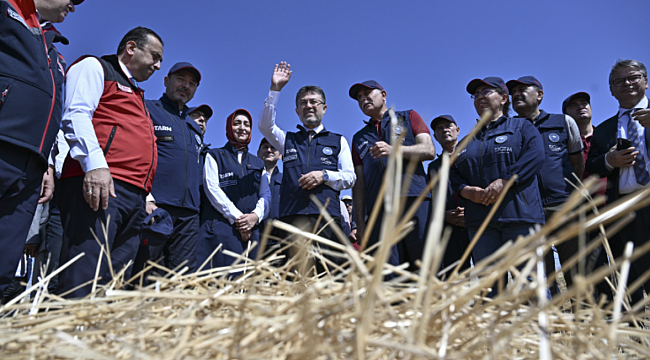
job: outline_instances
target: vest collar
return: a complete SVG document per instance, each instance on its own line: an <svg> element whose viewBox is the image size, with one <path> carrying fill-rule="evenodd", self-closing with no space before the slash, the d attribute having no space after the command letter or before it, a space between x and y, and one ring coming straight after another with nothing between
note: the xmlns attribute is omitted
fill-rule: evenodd
<svg viewBox="0 0 650 360"><path fill-rule="evenodd" d="M117 55L113 54L114 55L107 55L100 57L104 60L108 62L119 72L121 76L127 80L133 90L137 92L144 93L145 90L141 86L136 86L132 83L130 79L132 75L126 66L120 63Z"/></svg>
<svg viewBox="0 0 650 360"><path fill-rule="evenodd" d="M315 133L314 137L321 135L319 134L325 134L329 133L329 131L325 129L324 124L323 126L322 123L317 127L318 128L312 129L316 131L316 135ZM308 132L308 129L307 129L303 126L299 124L298 123L297 128L304 136L307 136Z"/></svg>
<svg viewBox="0 0 650 360"><path fill-rule="evenodd" d="M159 100L160 100L162 104L164 109L171 113L176 115L177 114L182 118L186 116L187 112L190 109L185 105L184 105L179 115L178 111L178 107L176 103L172 102L169 98L166 93L163 93L163 94Z"/></svg>

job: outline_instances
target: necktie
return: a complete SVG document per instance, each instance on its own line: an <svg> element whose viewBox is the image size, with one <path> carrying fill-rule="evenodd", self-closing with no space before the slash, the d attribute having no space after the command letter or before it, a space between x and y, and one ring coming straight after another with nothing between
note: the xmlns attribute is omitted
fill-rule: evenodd
<svg viewBox="0 0 650 360"><path fill-rule="evenodd" d="M636 179L637 183L644 186L650 181L650 174L648 171L646 164L646 160L640 150L642 146L640 139L641 139L641 131L639 128L640 124L632 119L631 113L636 109L629 109L624 114L628 116L628 137L631 142L632 146L640 152L636 157L635 162L633 166Z"/></svg>
<svg viewBox="0 0 650 360"><path fill-rule="evenodd" d="M312 138L314 137L316 133L315 130L309 130L308 133L309 138L309 142L311 142Z"/></svg>
<svg viewBox="0 0 650 360"><path fill-rule="evenodd" d="M133 77L130 77L130 79L133 84L136 88L138 88L138 84L137 80Z"/></svg>

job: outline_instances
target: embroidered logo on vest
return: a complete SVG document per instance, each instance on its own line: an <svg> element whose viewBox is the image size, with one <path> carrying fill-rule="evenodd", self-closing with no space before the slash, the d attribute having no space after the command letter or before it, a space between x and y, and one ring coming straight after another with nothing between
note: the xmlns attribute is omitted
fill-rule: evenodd
<svg viewBox="0 0 650 360"><path fill-rule="evenodd" d="M495 140L496 143L499 144L505 143L507 140L508 136L504 135L500 136L498 136Z"/></svg>
<svg viewBox="0 0 650 360"><path fill-rule="evenodd" d="M323 148L322 152L326 155L332 155L333 152L331 148L327 147Z"/></svg>
<svg viewBox="0 0 650 360"><path fill-rule="evenodd" d="M128 93L133 93L133 91L130 87L122 85L123 84L117 83L116 83L119 90Z"/></svg>
<svg viewBox="0 0 650 360"><path fill-rule="evenodd" d="M550 133L548 137L551 142L558 142L560 139L559 135L555 133Z"/></svg>

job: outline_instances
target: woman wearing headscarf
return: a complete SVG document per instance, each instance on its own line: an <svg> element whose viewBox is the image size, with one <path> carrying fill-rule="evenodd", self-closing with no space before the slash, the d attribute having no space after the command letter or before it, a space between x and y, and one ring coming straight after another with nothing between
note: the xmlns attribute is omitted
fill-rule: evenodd
<svg viewBox="0 0 650 360"><path fill-rule="evenodd" d="M472 256L475 262L479 262L494 252L508 241L529 233L531 227L536 224L544 224L544 214L536 176L544 163L544 153L541 135L529 121L509 117L509 99L508 90L503 80L498 77L488 77L484 79L474 79L466 87L473 99L475 109L480 117L488 110L491 114L489 121L468 144L451 168L450 178L455 192L467 199L465 211L465 222L471 240L478 230L504 189L505 185L516 173L518 177L513 186L509 189L486 229L472 250ZM496 295L496 289L492 288L491 296Z"/></svg>
<svg viewBox="0 0 650 360"><path fill-rule="evenodd" d="M200 237L197 252L197 269L205 261L218 246L222 244L222 250L216 253L206 267L213 268L231 265L235 259L224 254L223 249L242 255L253 241L259 241L259 224L269 214L270 192L268 180L262 173L264 162L247 150L251 140L252 118L249 112L240 108L228 116L226 126L227 144L221 148L209 150L205 160L204 171L204 190L211 206L205 206L201 219ZM257 251L253 250L247 256L254 257Z"/></svg>

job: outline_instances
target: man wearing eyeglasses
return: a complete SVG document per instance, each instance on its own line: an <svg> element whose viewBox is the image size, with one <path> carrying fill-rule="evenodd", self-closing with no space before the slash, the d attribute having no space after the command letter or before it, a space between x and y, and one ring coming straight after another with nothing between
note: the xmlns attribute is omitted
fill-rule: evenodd
<svg viewBox="0 0 650 360"><path fill-rule="evenodd" d="M317 223L320 213L319 207L309 198L312 194L326 207L328 212L340 226L341 222L341 210L339 198L340 191L351 188L356 180L348 141L341 135L328 131L321 123L327 108L324 91L319 86L303 86L296 95L296 112L302 123L295 132L286 132L276 125L276 107L281 90L289 82L292 72L289 64L283 62L275 65L269 95L265 101L258 126L260 131L272 146L282 153L283 161L283 173L279 211L279 217L281 221L294 224L311 231ZM319 235L330 239L334 238L332 228L328 226ZM325 222L320 221L319 229Z"/></svg>
<svg viewBox="0 0 650 360"><path fill-rule="evenodd" d="M544 96L543 85L533 76L523 76L516 80L509 80L506 84L511 95L513 108L520 118L524 118L533 123L540 133L544 142L544 152L545 160L542 169L537 176L544 209L545 217L547 221L553 213L559 209L569 197L574 188L563 179L566 179L576 182L572 172L581 178L584 171L584 167L582 151L582 142L577 124L570 116L562 114L550 114L539 108ZM555 271L555 264L553 251L549 251L545 259L547 276ZM557 294L559 290L558 286L551 286L550 290L553 295ZM558 245L558 252L562 253L565 243ZM567 280L572 279L567 275Z"/></svg>
<svg viewBox="0 0 650 360"><path fill-rule="evenodd" d="M650 116L649 103L645 93L648 88L647 71L645 65L636 60L621 60L617 61L610 72L609 81L611 94L620 103L616 114L599 125L594 131L586 165L587 172L607 178L607 202L611 203L623 196L645 188L650 181L650 159L648 147L650 143L650 131L645 130L650 126ZM650 237L650 206L636 211L636 217L623 229L609 240L613 255L617 258L623 254L626 242L632 241L637 249L646 243ZM628 284L632 283L650 268L650 253L645 253L632 264ZM631 294L634 303L643 299L643 292L639 289ZM643 283L646 291L650 291L650 279Z"/></svg>
<svg viewBox="0 0 650 360"><path fill-rule="evenodd" d="M408 211L415 200L425 189L427 184L426 177L422 161L435 159L435 150L428 128L418 113L413 110L395 111L398 122L393 133L390 122L389 109L386 103L387 94L384 88L374 80L354 84L349 90L349 96L357 102L362 112L369 117L364 127L353 136L353 159L358 180L353 189L354 208L357 225L357 237L362 238L365 231L371 231L368 244L372 245L380 241L381 221L377 221L372 229L365 229L366 219L371 213L378 198L380 187L384 180L384 171L387 166L387 158L393 150L394 141L404 137L399 153L404 160L403 171L403 182L410 182L409 188L404 190L406 200L403 212ZM430 205L430 194L427 192L427 198L421 203L412 219L415 223L414 229L408 233L404 239L393 248L389 262L393 265L409 263L409 271L417 271L416 261L421 259L423 251ZM415 173L407 175L410 161L416 161ZM377 219L384 218L382 211Z"/></svg>

